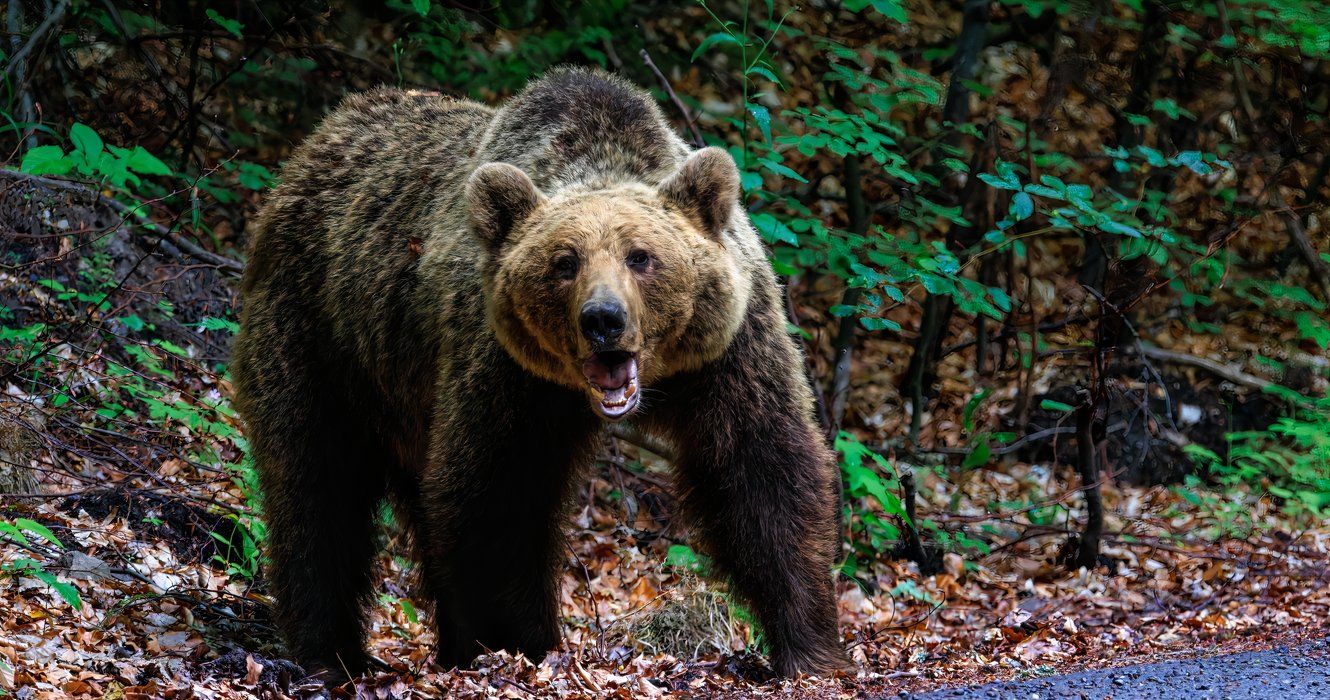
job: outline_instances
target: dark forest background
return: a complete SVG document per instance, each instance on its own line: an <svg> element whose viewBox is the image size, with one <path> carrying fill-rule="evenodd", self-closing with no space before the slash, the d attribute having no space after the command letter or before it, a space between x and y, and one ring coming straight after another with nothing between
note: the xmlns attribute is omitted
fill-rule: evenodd
<svg viewBox="0 0 1330 700"><path fill-rule="evenodd" d="M786 2L351 2L20 0L5 5L0 56L0 536L5 544L0 596L22 636L74 639L93 623L129 653L84 678L32 659L33 642L0 642L0 693L39 683L135 688L172 674L151 669L154 656L181 657L184 676L275 684L282 653L265 622L262 509L226 375L247 231L285 156L345 94L387 83L495 103L558 63L598 65L653 91L687 140L727 148L741 166L746 206L788 288L789 330L803 341L821 423L841 458L845 500L842 615L857 658L876 671L906 668L919 679L1000 672L995 660L1032 667L1320 625L1330 483L1330 228L1327 224L1330 10L1320 2L1291 0L865 0ZM618 434L579 499L564 618L592 684L689 668L762 645L742 607L696 577L708 564L673 518L666 459ZM390 681L420 687L425 632L405 584L406 560L386 554L378 636ZM506 660L495 673L534 692L554 692L539 672ZM178 647L151 649L143 624L181 635ZM463 674L438 684L494 684L493 676ZM720 664L739 680L755 677L734 661Z"/></svg>

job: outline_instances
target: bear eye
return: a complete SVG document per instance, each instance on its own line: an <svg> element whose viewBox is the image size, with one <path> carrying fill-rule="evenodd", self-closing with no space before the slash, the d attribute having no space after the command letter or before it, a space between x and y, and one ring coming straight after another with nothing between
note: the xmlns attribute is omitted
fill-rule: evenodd
<svg viewBox="0 0 1330 700"><path fill-rule="evenodd" d="M636 250L629 254L626 261L627 265L632 269L639 272L643 272L647 271L651 264L652 260L651 256L647 251L641 250Z"/></svg>
<svg viewBox="0 0 1330 700"><path fill-rule="evenodd" d="M555 259L553 263L553 273L556 278L560 280L570 280L575 278L579 267L579 262L575 255L570 254L566 254Z"/></svg>

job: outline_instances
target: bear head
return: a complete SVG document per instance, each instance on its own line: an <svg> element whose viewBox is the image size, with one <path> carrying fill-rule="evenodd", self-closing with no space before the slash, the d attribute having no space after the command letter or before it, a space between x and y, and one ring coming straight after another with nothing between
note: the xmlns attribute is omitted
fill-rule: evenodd
<svg viewBox="0 0 1330 700"><path fill-rule="evenodd" d="M654 382L718 358L728 347L742 321L752 286L744 265L743 240L757 240L739 204L739 173L731 157L719 148L704 148L692 154L674 174L655 187L634 181L602 187L575 186L544 195L521 169L506 163L487 163L474 171L465 189L472 227L486 251L484 274L487 318L504 349L524 368L543 378L586 392L593 408L605 420L622 420L638 407Z"/></svg>

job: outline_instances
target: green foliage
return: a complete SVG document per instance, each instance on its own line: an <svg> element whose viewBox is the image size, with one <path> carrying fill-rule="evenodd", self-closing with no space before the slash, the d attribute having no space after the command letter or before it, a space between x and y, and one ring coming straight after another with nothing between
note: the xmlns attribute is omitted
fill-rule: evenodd
<svg viewBox="0 0 1330 700"><path fill-rule="evenodd" d="M784 17L777 18L771 6L760 23L724 21L708 8L712 18L723 30L704 39L693 56L716 50L738 55L745 112L729 121L743 139L742 148L734 149L745 191L764 204L752 217L756 229L772 247L774 267L782 274L831 273L864 292L856 305L830 307L831 316L855 316L868 331L900 331L901 324L885 315L906 301L907 292L920 288L952 297L962 312L1001 318L1012 302L1002 289L988 287L966 277L964 262L940 240L929 239L945 227L969 225L958 209L937 203L924 190L941 184L928 163L930 140L910 136L897 124L915 112L939 108L946 88L933 77L906 66L895 52L872 48L873 65L862 54L825 39L815 40L830 68L824 79L828 90L847 94L840 105L830 99L782 110L777 119L763 102L777 101L782 84L770 55L771 39L784 28ZM874 226L865 234L831 227L801 201L798 192L782 187L789 183L805 183L809 180L785 163L793 155L809 160L853 158L862 162L866 177L879 176L913 189L896 207L897 227ZM876 10L895 18L891 3L872 3ZM954 158L945 161L952 170L965 170L966 164ZM770 83L775 91L757 91L757 83ZM765 40L749 33L757 27L767 34ZM761 139L749 138L755 126ZM868 2L849 9L864 9Z"/></svg>
<svg viewBox="0 0 1330 700"><path fill-rule="evenodd" d="M59 597L76 610L82 608L82 601L77 589L70 584L59 580L56 575L48 571L42 563L28 557L22 557L4 564L0 571L13 576L25 576L37 579L52 589ZM36 552L40 551L30 535L49 546L59 550L65 549L64 544L45 526L33 520L25 518L19 518L12 522L0 521L0 537L4 537L28 550Z"/></svg>
<svg viewBox="0 0 1330 700"><path fill-rule="evenodd" d="M710 569L711 565L708 557L695 551L688 545L675 543L668 548L665 559L665 566L683 572L705 575Z"/></svg>
<svg viewBox="0 0 1330 700"><path fill-rule="evenodd" d="M850 529L851 556L841 565L842 572L852 577L857 573L860 559L871 560L882 553L891 551L901 539L901 528L897 523L910 524L909 516L899 496L900 480L894 469L884 457L865 446L851 433L843 431L835 438L834 447L839 456L845 493L846 518Z"/></svg>
<svg viewBox="0 0 1330 700"><path fill-rule="evenodd" d="M1204 492L1205 483L1198 477L1192 476L1177 492L1212 517L1220 534L1243 536L1261 525L1251 519L1250 506L1241 495L1239 487L1245 487L1255 496L1266 494L1274 498L1281 511L1296 522L1315 523L1330 517L1330 399L1322 399L1310 407L1281 418L1266 430L1228 433L1226 454L1221 455L1194 443L1185 449L1204 474L1223 490L1215 496Z"/></svg>
<svg viewBox="0 0 1330 700"><path fill-rule="evenodd" d="M172 319L174 310L163 302L148 319L134 313L110 318L100 330L103 340L117 351L101 355L106 366L103 380L76 390L67 384L55 387L51 407L60 409L75 400L92 411L92 426L113 434L128 421L187 436L194 448L187 456L201 466L230 474L246 499L245 510L225 516L235 525L227 533L210 533L220 543L214 559L233 576L256 577L266 534L260 515L259 488L254 466L244 457L247 445L235 426L236 416L222 395L190 395L175 385L181 367L187 367L189 375L208 374L210 370L199 365L191 350L156 335L157 323ZM129 171L166 176L172 172L142 148L124 149L106 145L91 128L76 123L68 135L73 147L68 153L56 146L40 146L26 152L21 168L34 174L97 177L118 188L145 185ZM49 278L34 281L75 314L88 306L103 314L111 312L110 293L120 285L106 248L108 238L93 242L84 255L76 278L68 283ZM5 360L29 366L34 374L41 368L48 329L44 323L14 328L0 315L0 344ZM240 328L234 319L207 315L194 323L199 331L233 334ZM242 184L248 176L256 188L271 184L271 176L264 167L239 163ZM26 564L23 569L44 580L44 575ZM118 324L131 334L118 336L113 329ZM133 201L136 193L131 189L123 194Z"/></svg>
<svg viewBox="0 0 1330 700"><path fill-rule="evenodd" d="M1229 48L1243 47L1251 51L1266 49L1296 49L1309 58L1323 60L1330 57L1330 7L1324 3L1301 0L1227 0L1236 36L1226 35L1220 43Z"/></svg>
<svg viewBox="0 0 1330 700"><path fill-rule="evenodd" d="M388 0L387 7L398 12L407 31L394 47L399 81L458 86L477 98L512 92L526 84L531 78L560 63L589 63L610 68L606 47L612 38L619 53L630 57L643 47L641 37L621 30L649 12L650 6L625 0L601 0L594 2L559 0L544 4L501 4L482 20L459 10L426 0ZM545 16L558 16L558 22L547 22ZM502 41L499 47L487 42ZM502 29L493 33L494 24Z"/></svg>
<svg viewBox="0 0 1330 700"><path fill-rule="evenodd" d="M55 145L36 146L25 153L20 165L22 171L30 174L63 176L73 173L103 180L116 187L128 185L137 186L141 183L138 175L171 175L172 171L163 162L141 147L123 148L104 143L101 137L91 128L81 123L74 123L69 132L70 151Z"/></svg>

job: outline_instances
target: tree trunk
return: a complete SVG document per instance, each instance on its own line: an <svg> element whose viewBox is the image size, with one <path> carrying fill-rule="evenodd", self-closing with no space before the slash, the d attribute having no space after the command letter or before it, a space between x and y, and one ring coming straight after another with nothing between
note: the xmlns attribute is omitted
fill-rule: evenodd
<svg viewBox="0 0 1330 700"><path fill-rule="evenodd" d="M1100 542L1103 529L1103 512L1093 430L1097 403L1096 392L1091 393L1076 410L1077 465L1081 481L1081 488L1086 501L1087 517L1071 564L1075 567L1093 568L1098 562Z"/></svg>
<svg viewBox="0 0 1330 700"><path fill-rule="evenodd" d="M1163 50L1162 41L1168 31L1164 9L1158 2L1147 2L1137 49L1131 71L1131 92L1115 125L1116 147L1129 149L1141 144L1139 128L1130 123L1124 114L1142 114L1152 98L1162 62ZM1088 232L1084 234L1085 247L1079 279L1080 283L1102 291L1109 261L1109 253L1096 233ZM1109 189L1120 190L1124 183L1123 174L1113 169L1108 176Z"/></svg>
<svg viewBox="0 0 1330 700"><path fill-rule="evenodd" d="M924 312L919 332L904 379L903 390L911 401L912 411L909 439L911 444L916 444L925 406L924 397L927 385L931 385L931 374L953 310L952 299L928 293L923 304ZM965 0L962 29L957 41L956 59L943 110L943 119L954 126L967 122L970 115L970 89L967 84L974 79L977 71L979 54L986 42L989 13L989 3L985 0ZM952 243L963 250L974 235L972 230L953 237ZM954 129L945 141L950 145L955 146L963 136ZM971 191L976 178L970 178L965 189Z"/></svg>
<svg viewBox="0 0 1330 700"><path fill-rule="evenodd" d="M829 433L833 437L841 428L848 397L857 314L851 314L840 318L834 343L835 361L832 383ZM863 193L861 160L858 154L848 154L843 161L843 174L846 196L849 230L856 235L865 235L871 221ZM848 285L842 296L841 305L853 307L858 305L862 290Z"/></svg>

